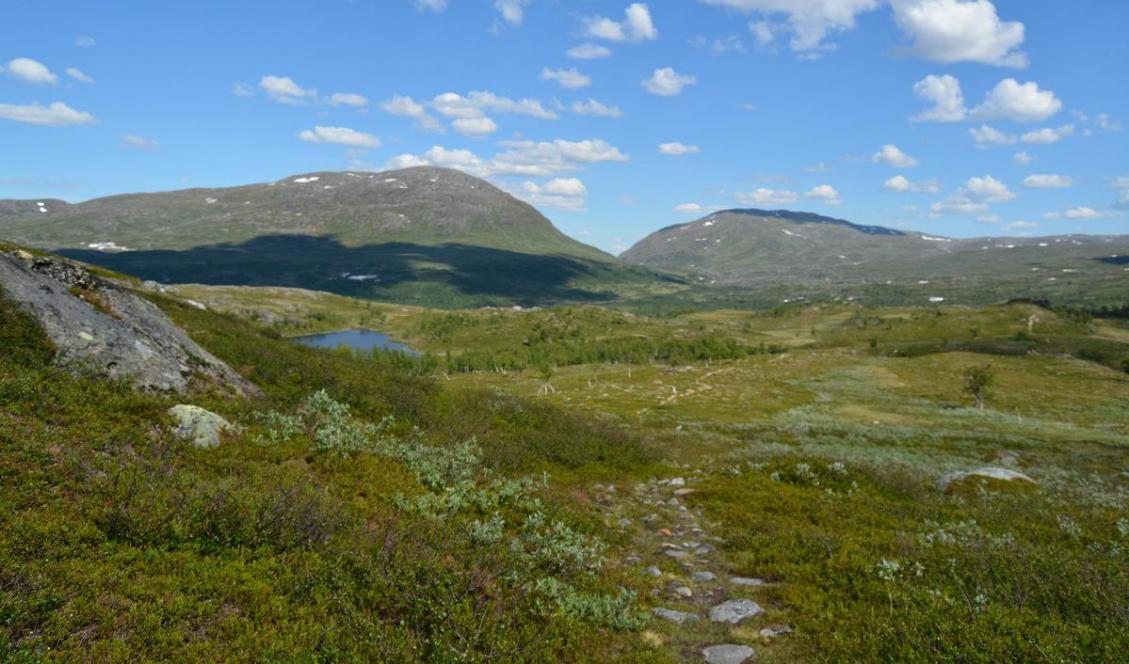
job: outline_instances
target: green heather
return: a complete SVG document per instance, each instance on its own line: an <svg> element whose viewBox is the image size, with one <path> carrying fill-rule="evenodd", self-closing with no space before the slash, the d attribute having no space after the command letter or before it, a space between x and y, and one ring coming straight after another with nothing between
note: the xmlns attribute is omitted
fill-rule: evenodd
<svg viewBox="0 0 1129 664"><path fill-rule="evenodd" d="M49 365L53 351L29 316L2 300L0 343L0 651L5 661L110 660L666 661L692 657L708 643L751 644L762 661L1121 661L1129 643L1129 328L1119 319L1023 304L987 307L875 308L841 304L749 311L703 311L654 317L594 307L441 311L289 289L185 286L153 299L196 340L265 390L246 402L200 392L190 398L241 427L214 450L198 450L172 437L165 410L177 400ZM675 559L661 554L680 513L651 501L660 480L684 476L692 488L678 499L715 544L707 567L719 581L691 581ZM287 336L349 327L375 327L425 352L423 358L303 348ZM702 620L678 626L651 615L654 606L699 614L719 592L756 601L766 613L733 626ZM1038 484L967 478L940 490L946 473L1008 463ZM983 409L978 409L967 378L978 367L989 367ZM759 586L726 586L729 576L760 578ZM764 637L761 628L790 626L790 634ZM206 303L208 312L183 304L172 295ZM670 594L683 583L694 596Z"/></svg>

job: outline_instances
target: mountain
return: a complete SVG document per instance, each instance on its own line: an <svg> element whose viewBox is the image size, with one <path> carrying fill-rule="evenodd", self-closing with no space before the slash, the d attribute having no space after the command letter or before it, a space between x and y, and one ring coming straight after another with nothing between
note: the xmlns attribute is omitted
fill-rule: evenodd
<svg viewBox="0 0 1129 664"><path fill-rule="evenodd" d="M44 249L158 282L291 286L442 306L611 299L619 287L648 285L658 280L649 270L626 266L611 255L567 237L533 207L481 179L450 169L420 167L384 172L317 172L246 186L110 196L75 204L54 200L0 201L0 239Z"/></svg>
<svg viewBox="0 0 1129 664"><path fill-rule="evenodd" d="M695 283L772 290L784 285L814 294L830 289L840 294L860 295L866 287L882 286L906 295L886 300L918 301L927 289L931 298L961 293L978 301L1004 300L1014 297L1042 297L1069 292L1094 296L1096 289L1111 302L1125 300L1129 278L1124 257L1129 255L1129 236L1068 235L1047 237L955 239L916 232L864 225L810 213L779 210L737 209L717 212L692 222L668 226L642 239L620 256L627 262L686 275Z"/></svg>

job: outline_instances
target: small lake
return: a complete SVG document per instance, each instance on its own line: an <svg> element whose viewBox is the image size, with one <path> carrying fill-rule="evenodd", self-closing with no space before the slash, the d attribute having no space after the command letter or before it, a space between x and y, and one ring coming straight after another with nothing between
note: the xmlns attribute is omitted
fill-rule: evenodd
<svg viewBox="0 0 1129 664"><path fill-rule="evenodd" d="M342 346L366 353L376 349L402 352L409 355L417 356L422 354L403 343L393 341L388 335L370 330L352 329L328 333L304 336L293 338L299 343L312 346L326 348L336 348Z"/></svg>

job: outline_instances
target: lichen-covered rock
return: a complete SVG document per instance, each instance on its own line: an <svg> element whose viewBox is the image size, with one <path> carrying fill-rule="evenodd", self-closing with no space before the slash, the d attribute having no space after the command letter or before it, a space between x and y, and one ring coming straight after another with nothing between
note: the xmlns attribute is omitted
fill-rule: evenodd
<svg viewBox="0 0 1129 664"><path fill-rule="evenodd" d="M125 378L138 387L163 391L184 391L194 380L227 389L238 394L253 394L259 391L224 363L203 349L178 328L153 304L125 288L93 274L80 264L56 257L36 256L20 251L0 252L0 287L7 296L36 318L56 350L55 360L59 365L94 371L108 376Z"/></svg>
<svg viewBox="0 0 1129 664"><path fill-rule="evenodd" d="M764 614L764 610L755 602L745 599L728 600L711 608L709 612L710 621L722 623L736 624L748 618Z"/></svg>
<svg viewBox="0 0 1129 664"><path fill-rule="evenodd" d="M235 431L235 427L221 416L194 405L178 405L169 409L168 413L176 420L177 425L174 432L180 438L191 442L196 448L210 448L219 446L223 433Z"/></svg>
<svg viewBox="0 0 1129 664"><path fill-rule="evenodd" d="M755 654L754 650L750 647L742 645L728 644L722 644L704 648L701 652L705 660L709 664L742 664L754 658Z"/></svg>

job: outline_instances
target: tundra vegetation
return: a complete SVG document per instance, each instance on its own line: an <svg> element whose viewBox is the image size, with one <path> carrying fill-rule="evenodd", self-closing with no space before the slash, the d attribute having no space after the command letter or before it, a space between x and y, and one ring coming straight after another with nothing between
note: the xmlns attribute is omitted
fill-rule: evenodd
<svg viewBox="0 0 1129 664"><path fill-rule="evenodd" d="M653 317L598 307L438 311L288 290L183 286L152 299L198 342L262 388L264 396L240 401L204 392L190 398L239 426L217 449L198 450L171 436L167 408L185 398L137 391L96 376L67 374L50 364L52 349L29 316L0 300L0 660L166 660L674 661L721 643L752 646L760 661L1122 661L1129 644L1129 335L1123 319L1021 304L981 307L869 308L839 303L751 311L690 311ZM314 349L291 342L288 335L371 325L424 352L424 356ZM954 490L938 485L946 475L988 466L1014 469L1035 482L966 477ZM702 531L699 567L685 568L678 514L691 515ZM753 600L765 612L731 624L706 619L721 600ZM990 363L992 396L976 409L968 377ZM679 624L651 615L656 607L701 617ZM202 311L171 295L206 303Z"/></svg>

